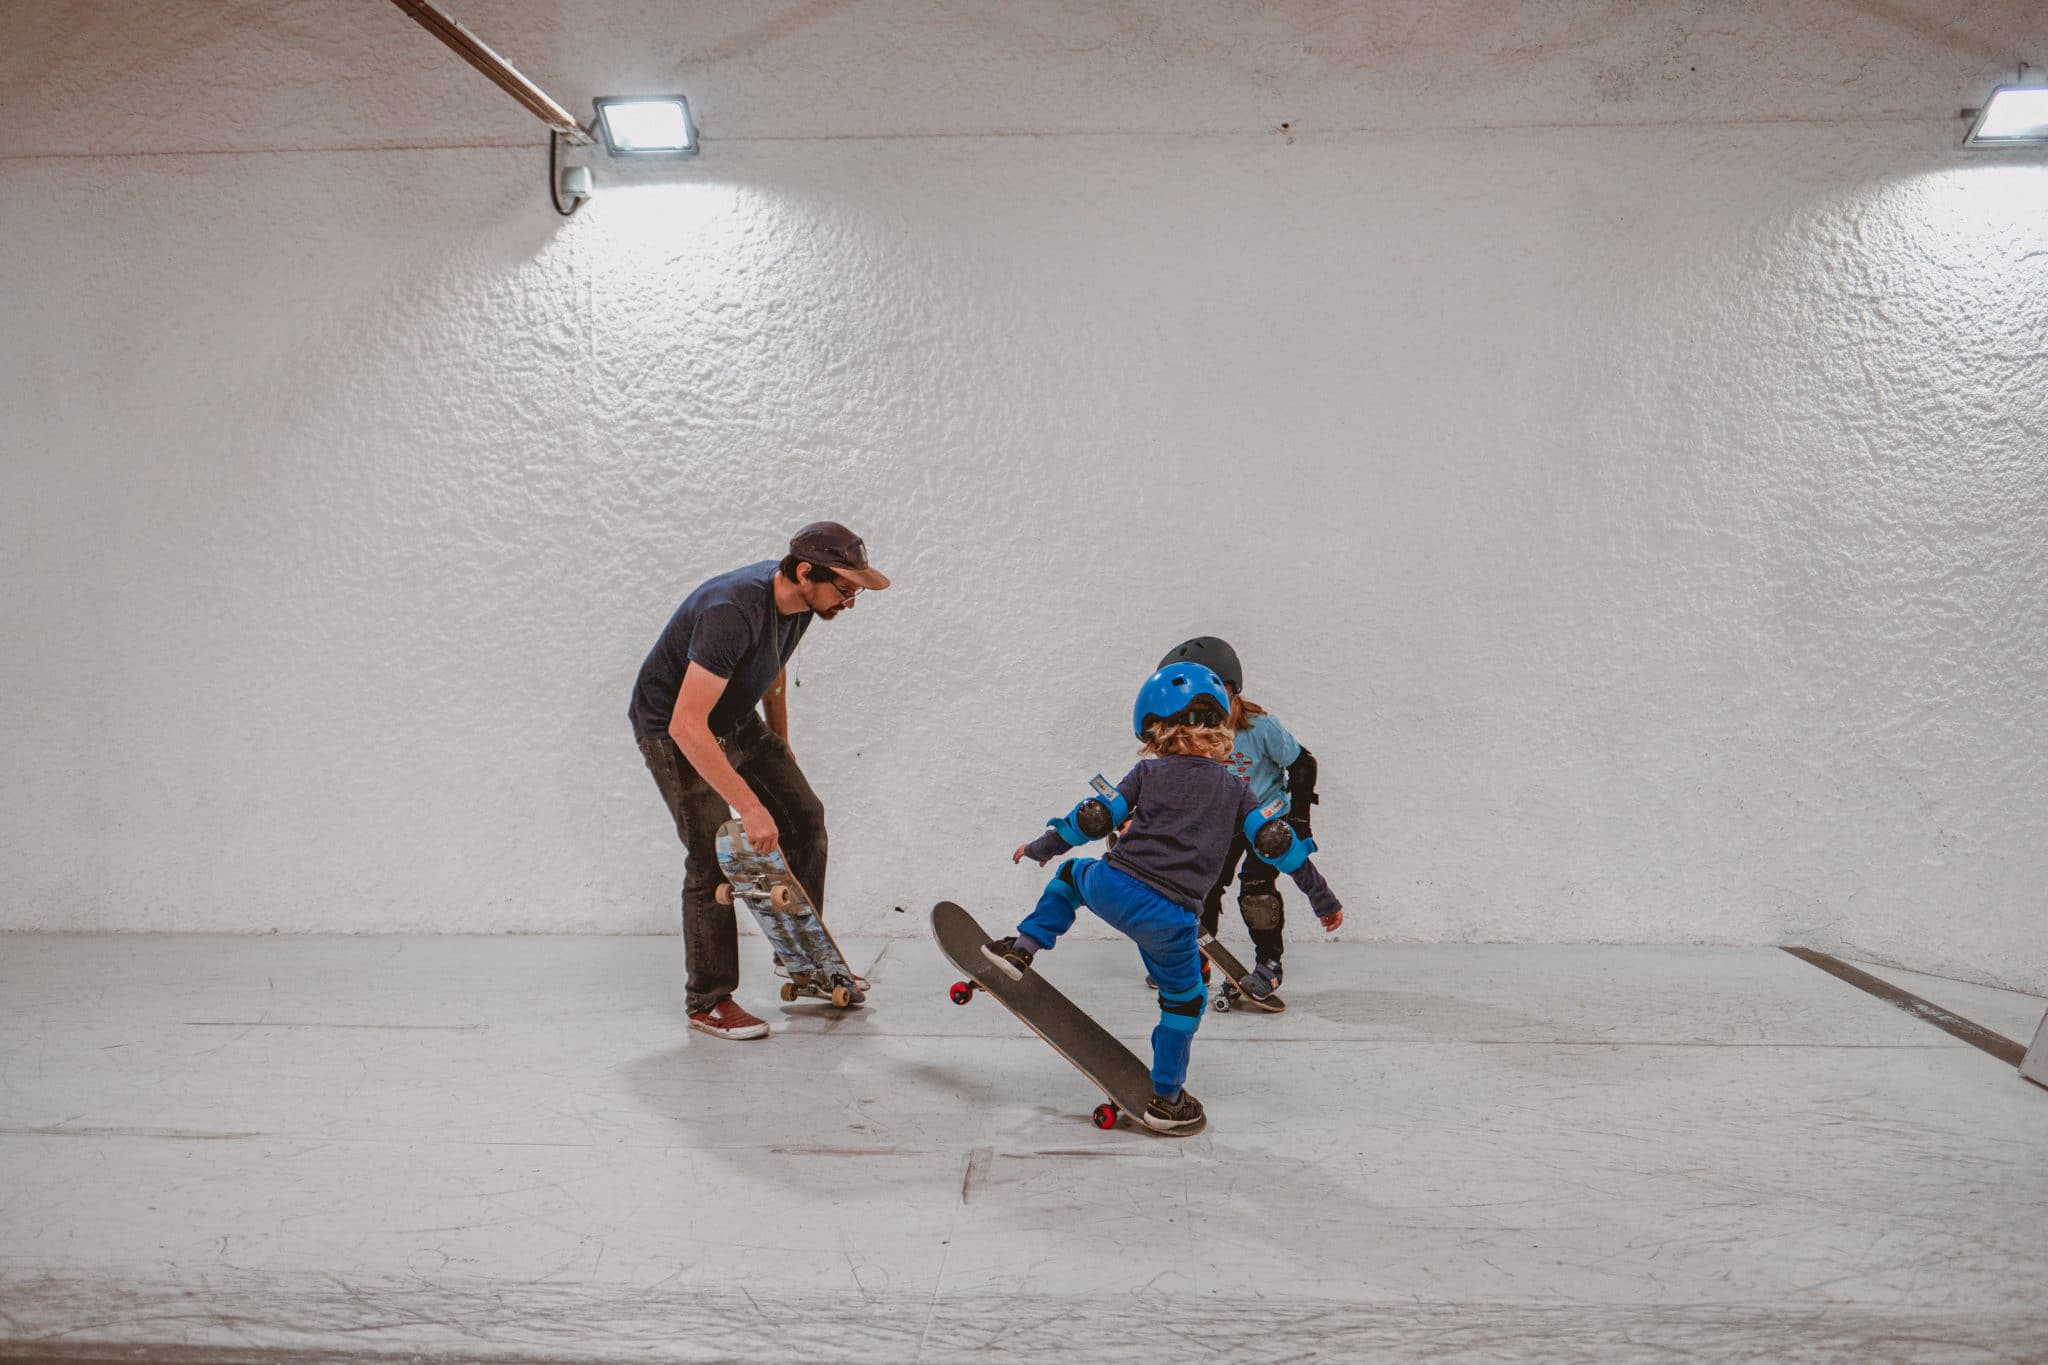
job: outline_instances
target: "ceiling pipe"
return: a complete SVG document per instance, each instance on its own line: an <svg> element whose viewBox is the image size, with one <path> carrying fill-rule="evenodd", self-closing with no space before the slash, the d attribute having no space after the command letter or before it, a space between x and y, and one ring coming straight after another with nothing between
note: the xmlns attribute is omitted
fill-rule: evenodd
<svg viewBox="0 0 2048 1365"><path fill-rule="evenodd" d="M426 0L394 0L392 2L549 126L559 138L577 146L591 145L593 138L566 109L458 22Z"/></svg>

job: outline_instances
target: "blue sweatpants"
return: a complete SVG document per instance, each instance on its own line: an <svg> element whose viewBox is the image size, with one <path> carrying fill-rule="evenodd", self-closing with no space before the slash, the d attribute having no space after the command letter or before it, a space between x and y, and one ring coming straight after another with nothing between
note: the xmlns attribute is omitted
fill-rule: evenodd
<svg viewBox="0 0 2048 1365"><path fill-rule="evenodd" d="M1147 971L1159 988L1160 1019L1152 1034L1153 1056L1151 1075L1155 1092L1169 1099L1177 1097L1185 1080L1193 1036L1201 1021L1208 995L1201 979L1197 915L1140 880L1095 858L1065 860L1030 914L1018 927L1017 936L1039 951L1050 950L1073 923L1082 904L1136 942Z"/></svg>

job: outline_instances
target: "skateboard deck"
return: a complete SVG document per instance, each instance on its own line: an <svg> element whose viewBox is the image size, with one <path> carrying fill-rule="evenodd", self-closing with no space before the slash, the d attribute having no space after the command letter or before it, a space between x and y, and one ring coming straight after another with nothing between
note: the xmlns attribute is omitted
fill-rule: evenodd
<svg viewBox="0 0 2048 1365"><path fill-rule="evenodd" d="M1045 980L1035 969L1013 981L980 951L991 939L964 907L942 900L931 911L932 932L944 956L970 979L952 984L950 999L965 1006L979 990L994 996L1100 1089L1107 1099L1091 1115L1098 1128L1111 1129L1125 1113L1143 1128L1139 1118L1153 1093L1149 1067L1118 1039ZM1192 1128L1177 1130L1175 1136L1193 1134L1206 1126L1206 1119Z"/></svg>
<svg viewBox="0 0 2048 1365"><path fill-rule="evenodd" d="M729 885L721 885L716 896L724 904L736 897L745 903L791 976L781 987L781 998L787 1003L801 997L819 998L841 1007L861 1003L865 997L855 982L855 975L780 851L765 854L755 852L747 842L741 820L733 819L721 826L716 841L717 859Z"/></svg>
<svg viewBox="0 0 2048 1365"><path fill-rule="evenodd" d="M1213 997L1212 1008L1219 1012L1242 1006L1276 1013L1285 1011L1287 1006L1276 992L1262 1000L1252 996L1242 988L1242 981L1249 973L1240 960L1212 934L1202 933L1199 939L1201 951L1224 977L1224 987Z"/></svg>

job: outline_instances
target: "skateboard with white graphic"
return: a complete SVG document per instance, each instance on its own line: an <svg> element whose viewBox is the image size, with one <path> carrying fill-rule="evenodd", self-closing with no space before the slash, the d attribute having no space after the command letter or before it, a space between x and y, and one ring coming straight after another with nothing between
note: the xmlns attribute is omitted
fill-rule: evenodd
<svg viewBox="0 0 2048 1365"><path fill-rule="evenodd" d="M722 904L732 904L735 896L747 905L789 976L780 989L782 1001L791 1002L801 997L821 999L842 1008L862 1003L865 997L850 966L780 851L760 854L747 843L742 822L733 818L720 827L716 842L716 856L727 881L718 887L715 898Z"/></svg>

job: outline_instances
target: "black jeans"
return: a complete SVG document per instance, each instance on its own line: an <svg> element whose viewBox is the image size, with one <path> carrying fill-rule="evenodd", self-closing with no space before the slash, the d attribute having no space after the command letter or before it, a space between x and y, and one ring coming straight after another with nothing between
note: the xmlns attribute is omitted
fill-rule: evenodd
<svg viewBox="0 0 2048 1365"><path fill-rule="evenodd" d="M734 816L729 805L685 758L669 734L638 735L640 750L672 815L686 854L681 913L687 975L686 1009L691 1013L710 1009L731 995L740 981L736 908L716 902L716 889L724 880L715 856L718 827ZM824 809L787 746L755 711L721 747L729 761L769 811L779 829L783 851L793 874L823 915L828 846Z"/></svg>
<svg viewBox="0 0 2048 1365"><path fill-rule="evenodd" d="M1279 898L1276 869L1252 853L1243 835L1239 834L1233 840L1218 881L1205 899L1200 919L1202 932L1217 935L1223 897L1242 859L1244 866L1239 891L1240 904L1247 893L1270 894ZM1247 927L1254 949L1256 961L1280 961L1284 953L1284 908L1277 923L1270 930Z"/></svg>

